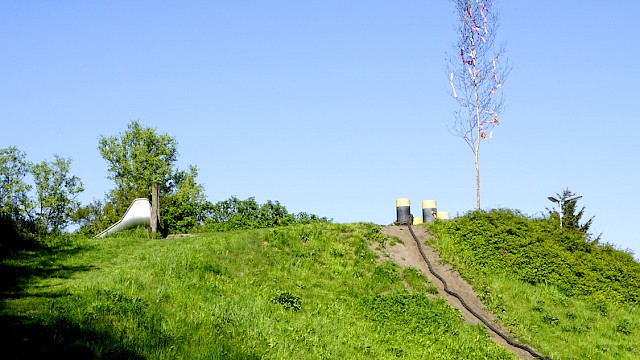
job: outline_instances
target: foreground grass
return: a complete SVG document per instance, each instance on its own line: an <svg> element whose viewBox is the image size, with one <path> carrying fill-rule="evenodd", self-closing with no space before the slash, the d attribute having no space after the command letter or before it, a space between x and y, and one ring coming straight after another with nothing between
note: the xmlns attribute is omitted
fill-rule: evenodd
<svg viewBox="0 0 640 360"><path fill-rule="evenodd" d="M367 244L383 240L377 227L365 224L347 225L323 224L266 230L220 233L194 238L166 240L148 240L140 238L115 238L99 240L77 240L42 251L25 252L1 262L2 280L0 310L0 345L3 349L3 358L39 358L60 355L74 358L169 359L308 359L325 358L364 359L408 358L423 359L513 359L511 355L491 341L483 327L464 325L460 315L440 298L433 296L434 288L415 270L400 269L390 262L378 264Z"/></svg>
<svg viewBox="0 0 640 360"><path fill-rule="evenodd" d="M538 219L530 219L508 211L493 211L488 213L474 213L449 222L439 222L428 227L436 234L430 241L445 261L451 263L472 285L485 304L524 342L535 345L541 352L555 359L640 359L640 309L638 301L640 290L640 266L630 255L607 246L591 243L578 234L560 231L557 227Z"/></svg>

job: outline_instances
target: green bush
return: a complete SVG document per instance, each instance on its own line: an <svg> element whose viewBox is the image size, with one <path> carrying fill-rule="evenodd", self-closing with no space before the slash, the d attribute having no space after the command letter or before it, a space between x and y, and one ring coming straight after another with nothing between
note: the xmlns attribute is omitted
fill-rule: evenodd
<svg viewBox="0 0 640 360"><path fill-rule="evenodd" d="M260 204L256 202L255 198L251 197L245 200L241 200L234 196L227 200L219 202L211 206L204 222L204 230L216 232L249 229L270 228L297 224L328 223L332 221L324 217L320 217L314 214L310 214L303 212L296 215L289 213L285 207L277 201L268 201L264 204Z"/></svg>
<svg viewBox="0 0 640 360"><path fill-rule="evenodd" d="M559 228L556 222L546 219L529 218L516 211L508 210L493 210L486 212L472 212L451 221L432 223L429 228L439 237L446 237L451 241L457 252L456 257L461 265L478 274L497 273L532 284L551 284L567 295L599 301L613 301L619 303L638 303L640 299L640 264L633 259L632 255L615 249L609 245L601 245L589 240L585 233L578 230Z"/></svg>
<svg viewBox="0 0 640 360"><path fill-rule="evenodd" d="M34 222L24 219L18 215L14 215L0 210L0 259L13 252L24 249L32 248L36 246L39 238L37 226Z"/></svg>

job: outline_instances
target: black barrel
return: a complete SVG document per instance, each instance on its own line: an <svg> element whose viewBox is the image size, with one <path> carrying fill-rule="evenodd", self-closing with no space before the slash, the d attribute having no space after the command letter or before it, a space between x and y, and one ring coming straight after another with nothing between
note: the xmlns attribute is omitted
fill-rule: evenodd
<svg viewBox="0 0 640 360"><path fill-rule="evenodd" d="M437 211L437 205L436 200L426 200L422 202L422 210L423 222L425 223L433 221L436 219Z"/></svg>
<svg viewBox="0 0 640 360"><path fill-rule="evenodd" d="M397 222L398 224L406 223L411 223L410 203L410 199L406 198L401 198L396 200Z"/></svg>

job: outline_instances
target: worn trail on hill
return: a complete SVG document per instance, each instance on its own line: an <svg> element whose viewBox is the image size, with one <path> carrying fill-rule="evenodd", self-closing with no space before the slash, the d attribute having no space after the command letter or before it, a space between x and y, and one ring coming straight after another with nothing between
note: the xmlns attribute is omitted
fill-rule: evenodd
<svg viewBox="0 0 640 360"><path fill-rule="evenodd" d="M401 226L389 226L382 229L384 235L397 237L403 242L392 245L387 243L383 250L376 250L381 257L387 257L402 267L411 267L420 270L430 281L436 285L441 296L443 296L450 305L459 310L465 321L471 324L482 324L479 320L461 304L459 300L445 292L442 282L432 275L422 257L416 244L407 227ZM450 290L456 293L476 312L511 339L516 338L499 323L494 315L487 311L471 287L451 266L442 264L434 249L423 242L422 247L433 268L447 283ZM511 345L494 332L487 328L494 341L516 355L523 359L535 359L527 351ZM414 227L413 229L419 239L424 240L430 235L423 227Z"/></svg>

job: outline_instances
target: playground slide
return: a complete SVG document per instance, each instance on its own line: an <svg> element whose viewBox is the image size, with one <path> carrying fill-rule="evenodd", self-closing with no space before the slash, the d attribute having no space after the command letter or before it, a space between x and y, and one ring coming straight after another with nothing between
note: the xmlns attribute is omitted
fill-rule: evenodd
<svg viewBox="0 0 640 360"><path fill-rule="evenodd" d="M127 210L121 220L120 220L96 236L96 238L101 238L119 231L138 225L149 225L151 217L151 205L148 199L144 198L137 198L132 203Z"/></svg>

